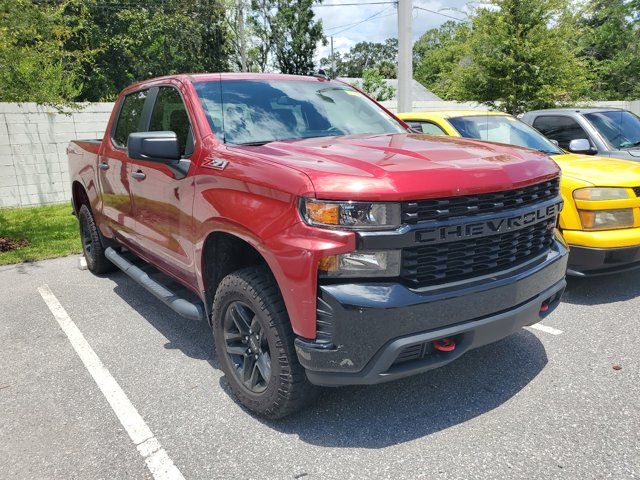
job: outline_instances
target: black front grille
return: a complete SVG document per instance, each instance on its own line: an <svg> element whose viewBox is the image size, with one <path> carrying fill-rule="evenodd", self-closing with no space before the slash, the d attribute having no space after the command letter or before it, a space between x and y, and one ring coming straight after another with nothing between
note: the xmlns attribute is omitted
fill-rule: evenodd
<svg viewBox="0 0 640 480"><path fill-rule="evenodd" d="M458 217L466 217L475 215L495 213L514 208L519 208L538 203L554 198L559 194L559 177L551 180L517 189L505 191L473 195L469 195L405 202L402 209L404 223L413 224L424 221L443 221ZM639 190L636 188L636 194L640 196Z"/></svg>
<svg viewBox="0 0 640 480"><path fill-rule="evenodd" d="M503 270L524 262L541 254L550 248L553 241L553 227L556 219L550 219L518 230L486 237L474 238L446 243L408 248L403 250L402 277L412 284L423 286L467 279Z"/></svg>
<svg viewBox="0 0 640 480"><path fill-rule="evenodd" d="M640 187L634 187L633 190L636 196L639 197L640 197Z"/></svg>

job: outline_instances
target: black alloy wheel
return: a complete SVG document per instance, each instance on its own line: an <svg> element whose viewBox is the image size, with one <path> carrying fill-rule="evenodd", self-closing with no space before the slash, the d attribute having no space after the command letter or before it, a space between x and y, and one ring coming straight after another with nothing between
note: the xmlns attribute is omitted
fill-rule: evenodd
<svg viewBox="0 0 640 480"><path fill-rule="evenodd" d="M263 329L254 311L246 304L240 301L235 301L229 305L226 311L224 321L224 333L226 352L235 368L234 373L239 382L252 393L259 394L266 390L271 376L271 358L267 336L263 333Z"/></svg>

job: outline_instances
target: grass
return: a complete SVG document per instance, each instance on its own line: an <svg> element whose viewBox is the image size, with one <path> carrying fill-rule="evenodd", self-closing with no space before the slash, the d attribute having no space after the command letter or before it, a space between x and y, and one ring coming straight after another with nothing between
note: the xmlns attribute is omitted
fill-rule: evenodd
<svg viewBox="0 0 640 480"><path fill-rule="evenodd" d="M69 203L21 208L0 208L0 236L10 237L16 240L25 239L29 242L28 245L6 252L0 252L0 265L5 265L64 256L81 252L81 245L77 220L71 213L71 207Z"/></svg>

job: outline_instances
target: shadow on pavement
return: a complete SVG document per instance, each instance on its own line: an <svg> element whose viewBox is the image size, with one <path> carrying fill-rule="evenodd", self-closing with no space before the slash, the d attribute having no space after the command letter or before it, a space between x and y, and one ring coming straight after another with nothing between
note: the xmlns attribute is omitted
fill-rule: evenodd
<svg viewBox="0 0 640 480"><path fill-rule="evenodd" d="M620 302L635 298L640 295L640 270L636 270L623 273L586 278L572 277L567 277L568 286L562 299L563 302L578 305L593 305Z"/></svg>
<svg viewBox="0 0 640 480"><path fill-rule="evenodd" d="M213 353L213 339L207 322L190 320L184 318L174 312L168 307L151 295L142 287L120 271L113 271L107 276L117 284L113 291L142 316L169 341L164 347L168 349L178 349L190 358L208 361L214 368L219 369L219 365ZM152 276L162 275L155 271Z"/></svg>
<svg viewBox="0 0 640 480"><path fill-rule="evenodd" d="M302 441L321 446L359 448L380 448L417 439L459 424L492 410L504 403L526 386L546 366L547 358L543 344L530 332L524 330L504 340L467 353L452 364L420 375L380 385L361 387L346 387L325 390L314 406L298 414L276 422L263 423L283 433L297 435Z"/></svg>
<svg viewBox="0 0 640 480"><path fill-rule="evenodd" d="M394 382L372 386L325 389L316 403L303 412L278 421L267 421L254 417L269 427L284 433L297 435L302 441L315 445L337 447L378 448L410 441L459 424L497 408L525 387L546 366L547 358L544 347L537 337L526 329L501 341L470 352L448 366L416 376ZM191 358L208 361L214 368L219 369L218 359L213 355L213 340L206 322L190 321L180 317L159 301L154 299L141 287L120 271L108 275L116 284L114 291L164 336L169 340L165 348L178 349ZM220 381L221 388L232 395L224 377Z"/></svg>

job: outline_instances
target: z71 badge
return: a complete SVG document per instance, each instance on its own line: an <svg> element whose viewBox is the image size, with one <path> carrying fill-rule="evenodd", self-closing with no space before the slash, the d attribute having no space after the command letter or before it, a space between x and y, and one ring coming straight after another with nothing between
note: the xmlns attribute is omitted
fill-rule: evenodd
<svg viewBox="0 0 640 480"><path fill-rule="evenodd" d="M212 157L207 157L203 163L202 166L206 168L209 168L218 170L222 170L226 167L229 162L228 161Z"/></svg>

